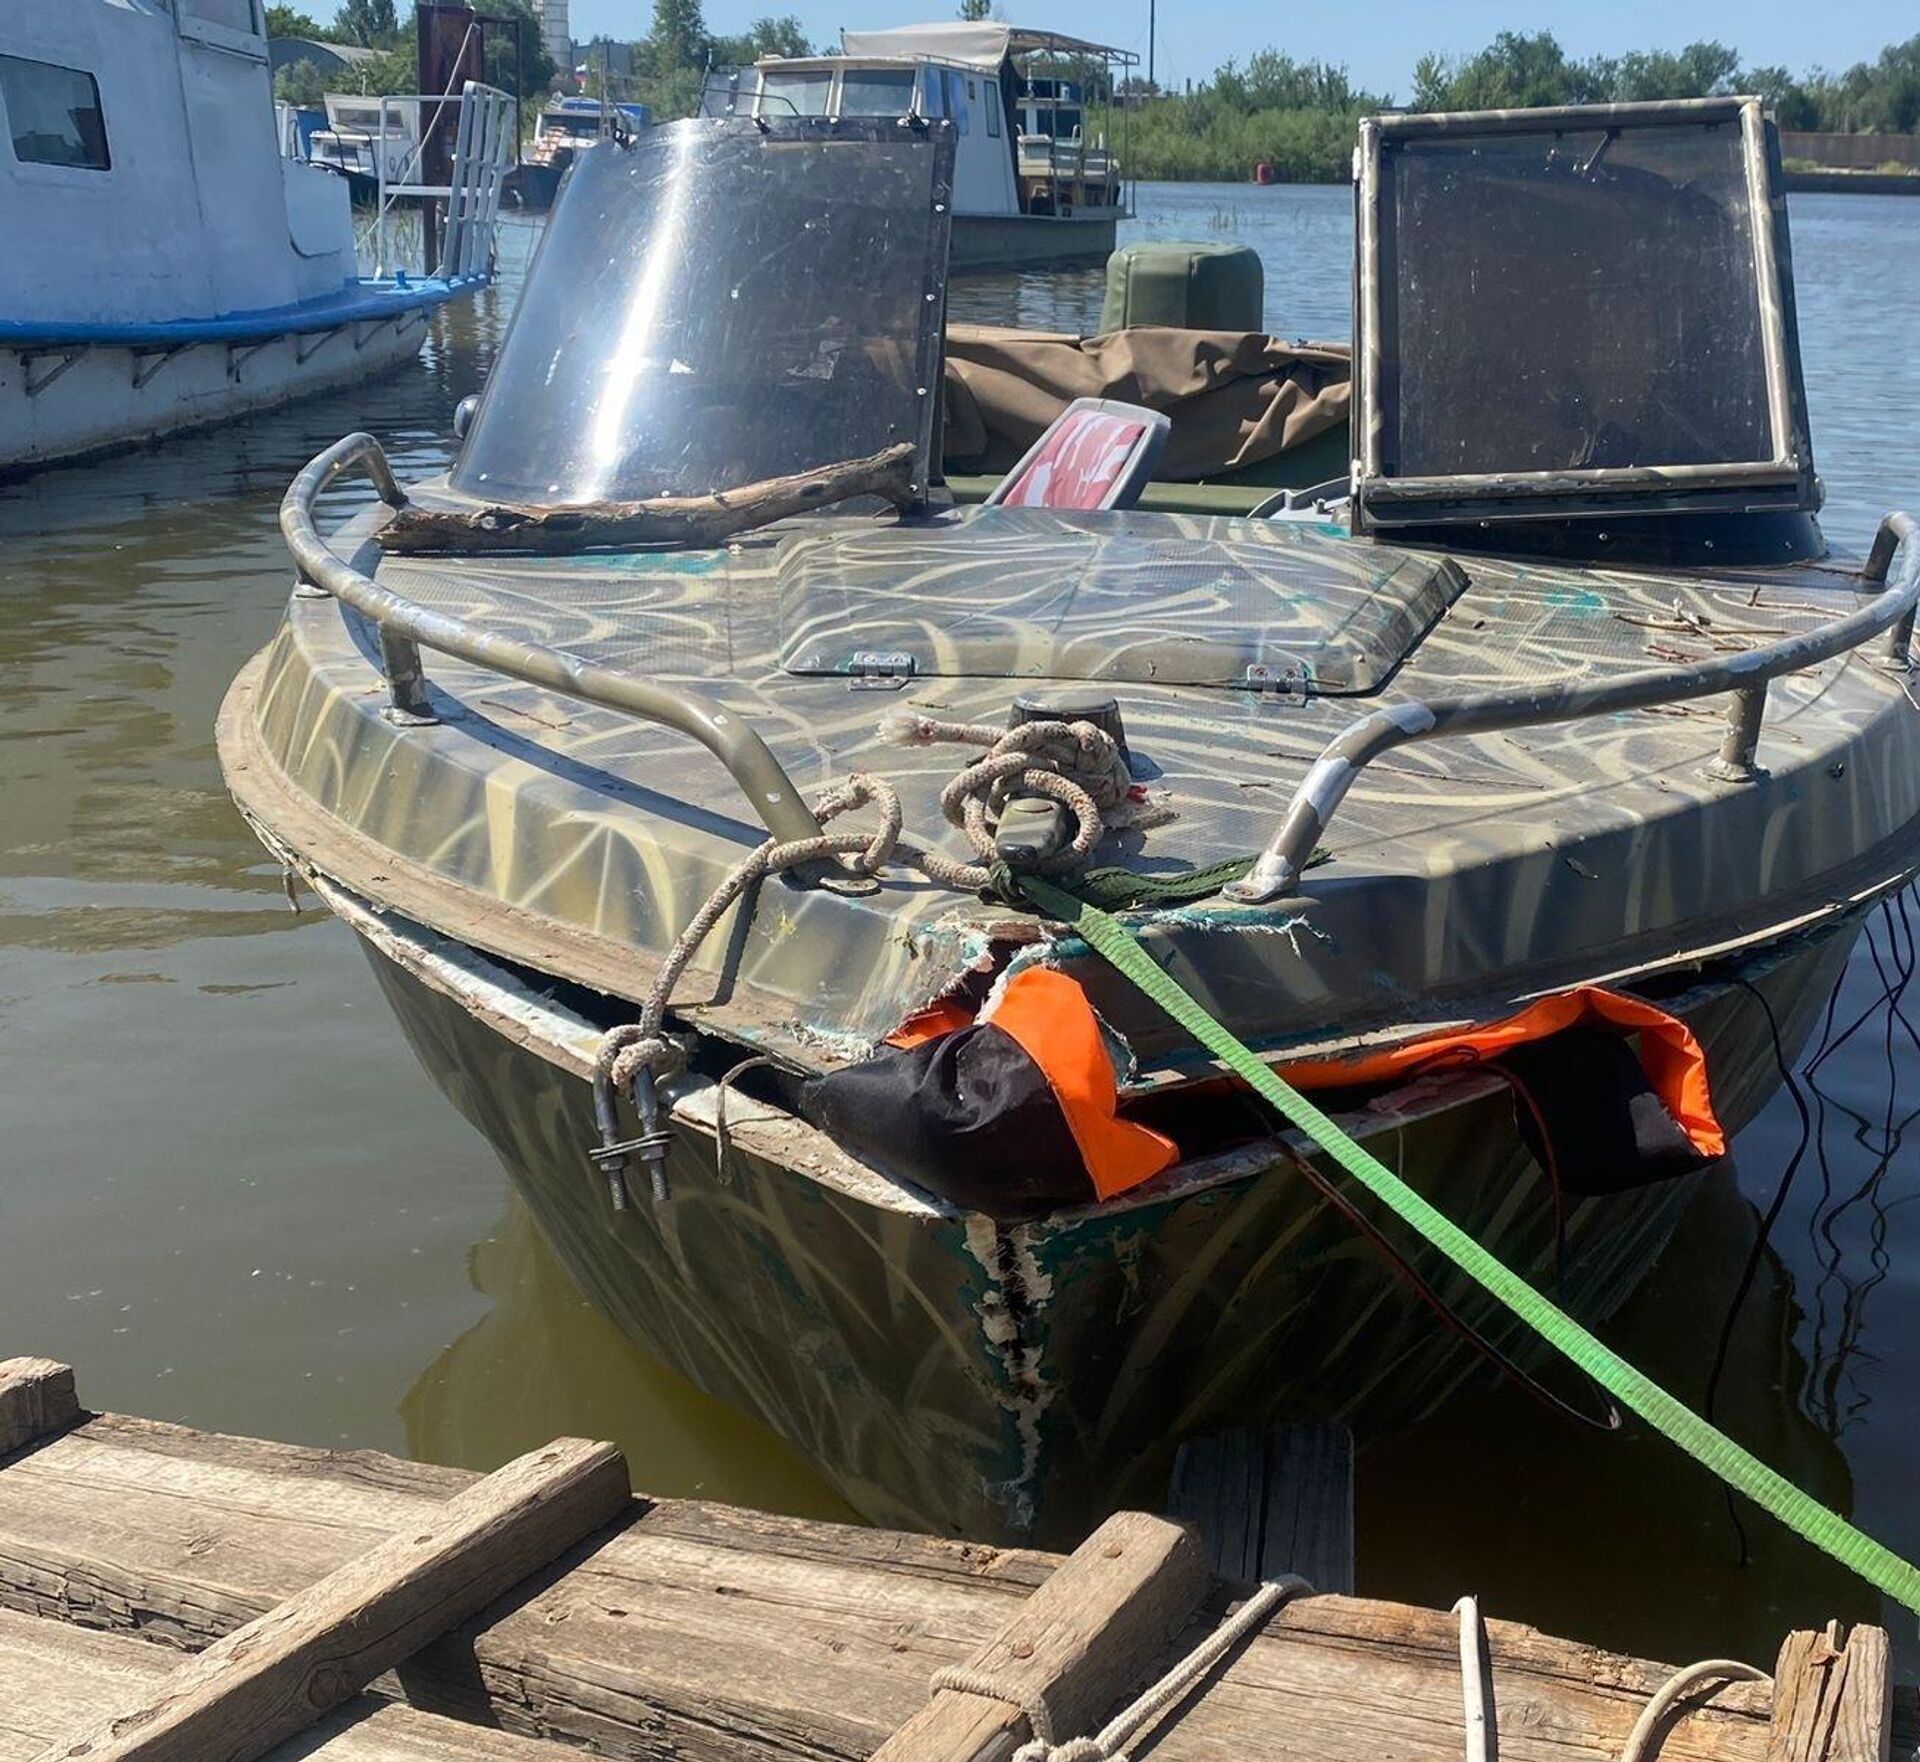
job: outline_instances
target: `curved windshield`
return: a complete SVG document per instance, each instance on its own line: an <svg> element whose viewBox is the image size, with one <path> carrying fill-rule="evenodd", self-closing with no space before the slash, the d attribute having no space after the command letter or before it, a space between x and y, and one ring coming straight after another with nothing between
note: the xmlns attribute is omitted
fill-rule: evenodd
<svg viewBox="0 0 1920 1762"><path fill-rule="evenodd" d="M451 478L456 489L487 500L569 505L705 494L869 455L903 441L916 446L915 488L924 492L938 369L952 146L950 123L912 131L893 124L693 119L646 132L632 148L603 143L582 150L549 223L504 345Z"/></svg>

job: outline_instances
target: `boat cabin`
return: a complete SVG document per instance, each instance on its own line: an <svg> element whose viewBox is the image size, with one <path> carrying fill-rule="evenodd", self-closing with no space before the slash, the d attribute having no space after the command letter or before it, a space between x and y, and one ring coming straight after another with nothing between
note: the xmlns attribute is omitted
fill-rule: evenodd
<svg viewBox="0 0 1920 1762"><path fill-rule="evenodd" d="M65 0L64 4L10 7L0 49L0 172L9 237L40 247L12 250L0 264L0 318L11 323L140 322L280 307L341 289L356 276L350 218L340 181L279 154L263 15L258 0ZM198 186L188 167L218 166L218 191Z"/></svg>
<svg viewBox="0 0 1920 1762"><path fill-rule="evenodd" d="M559 99L540 113L527 156L537 162L552 159L561 149L576 150L609 134L627 136L649 125L652 116L647 105L639 103L606 104L596 98L578 96Z"/></svg>
<svg viewBox="0 0 1920 1762"><path fill-rule="evenodd" d="M1133 59L1126 52L1047 33L988 23L959 23L842 33L842 55L763 59L735 103L757 117L951 119L956 136L955 217L1110 217L1128 213L1119 160L1102 141L1086 142L1082 88L1076 81L1026 72L1036 58L1070 56L1128 66Z"/></svg>

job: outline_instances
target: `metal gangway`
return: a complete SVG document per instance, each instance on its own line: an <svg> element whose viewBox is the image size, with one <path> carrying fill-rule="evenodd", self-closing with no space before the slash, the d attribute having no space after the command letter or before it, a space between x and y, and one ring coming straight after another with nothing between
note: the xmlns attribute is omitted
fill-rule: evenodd
<svg viewBox="0 0 1920 1762"><path fill-rule="evenodd" d="M394 204L405 199L443 204L444 222L438 260L432 272L449 279L485 274L490 267L502 185L514 159L516 104L510 93L469 79L457 94L389 94L380 101L380 141L387 139L390 107L414 105L422 122L396 179L389 180L387 154L376 151L375 274L390 274L390 218ZM450 119L455 133L447 183L421 180L429 148L439 140ZM396 133L406 133L405 125L396 121Z"/></svg>

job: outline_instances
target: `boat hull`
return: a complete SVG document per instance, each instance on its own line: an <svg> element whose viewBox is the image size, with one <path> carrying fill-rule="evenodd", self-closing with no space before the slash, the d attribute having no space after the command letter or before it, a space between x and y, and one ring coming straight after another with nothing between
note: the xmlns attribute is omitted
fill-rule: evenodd
<svg viewBox="0 0 1920 1762"><path fill-rule="evenodd" d="M337 331L285 333L256 340L196 342L168 355L162 348L102 344L25 348L0 346L0 475L116 452L180 432L213 425L391 371L417 355L430 327L430 309L416 308L385 318L342 324Z"/></svg>
<svg viewBox="0 0 1920 1762"><path fill-rule="evenodd" d="M1115 247L1117 219L1113 214L1081 216L979 215L955 214L952 225L949 267L957 272L1103 262Z"/></svg>
<svg viewBox="0 0 1920 1762"><path fill-rule="evenodd" d="M815 1460L854 1507L876 1522L1050 1546L1078 1535L1109 1509L1157 1498L1177 1441L1218 1427L1298 1416L1340 1417L1369 1436L1427 1414L1483 1365L1269 1147L1252 1147L1222 1173L1147 1200L1007 1225L934 1207L904 1208L815 1178L797 1122L790 1156L733 1137L722 1155L713 1133L676 1113L670 1202L614 1212L584 1153L595 1132L588 1082L540 1051L538 1034L431 981L362 934L377 975L422 1065L492 1144L572 1279L636 1344L707 1391L758 1416ZM1541 1289L1553 1288L1553 1194L1516 1139L1506 1093L1482 1078L1463 1100L1401 1115L1372 1136L1374 1150ZM1686 1180L1568 1206L1565 1306L1589 1322L1611 1313L1658 1255L1694 1190ZM1720 1110L1730 1128L1749 1120L1778 1085L1779 1064L1764 1010L1744 988L1719 985L1688 1016L1708 1051ZM1791 1053L1805 1036L1854 939L1854 922L1750 965ZM1545 1350L1444 1262L1395 1235L1448 1304L1528 1363Z"/></svg>

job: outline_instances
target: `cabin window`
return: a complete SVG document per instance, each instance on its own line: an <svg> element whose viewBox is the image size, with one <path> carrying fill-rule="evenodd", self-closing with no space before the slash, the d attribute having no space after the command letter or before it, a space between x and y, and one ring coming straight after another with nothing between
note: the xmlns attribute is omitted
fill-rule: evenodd
<svg viewBox="0 0 1920 1762"><path fill-rule="evenodd" d="M83 70L7 55L0 55L0 102L4 103L14 154L20 162L102 170L110 169L110 156L96 79Z"/></svg>
<svg viewBox="0 0 1920 1762"><path fill-rule="evenodd" d="M986 89L986 118L988 135L998 139L1002 133L998 85L989 84ZM971 93L974 82L969 80L968 85Z"/></svg>
<svg viewBox="0 0 1920 1762"><path fill-rule="evenodd" d="M812 72L765 74L761 80L758 114L767 117L792 116L819 117L827 114L831 74L826 69Z"/></svg>
<svg viewBox="0 0 1920 1762"><path fill-rule="evenodd" d="M923 70L922 85L921 114L930 119L939 119L948 116L946 74L944 69L929 66Z"/></svg>
<svg viewBox="0 0 1920 1762"><path fill-rule="evenodd" d="M180 13L184 19L195 19L241 35L264 35L263 24L255 0L180 0Z"/></svg>
<svg viewBox="0 0 1920 1762"><path fill-rule="evenodd" d="M851 68L843 73L839 114L844 117L863 116L901 117L911 111L914 75L910 69L867 69Z"/></svg>
<svg viewBox="0 0 1920 1762"><path fill-rule="evenodd" d="M964 95L962 77L956 72L948 71L945 76L948 89L949 113L954 120L956 135L963 136L970 132L971 122L971 108Z"/></svg>

